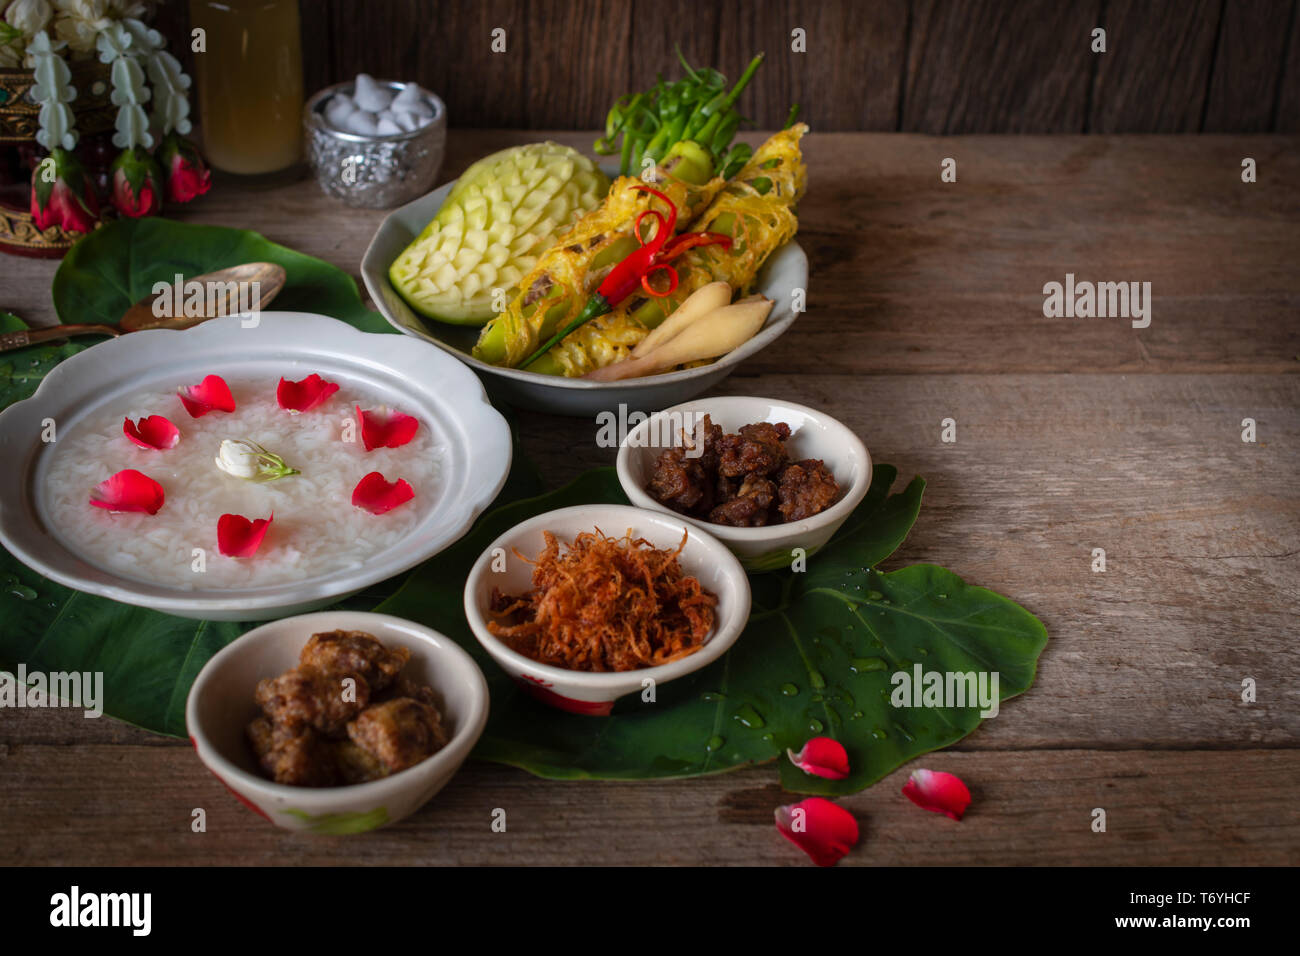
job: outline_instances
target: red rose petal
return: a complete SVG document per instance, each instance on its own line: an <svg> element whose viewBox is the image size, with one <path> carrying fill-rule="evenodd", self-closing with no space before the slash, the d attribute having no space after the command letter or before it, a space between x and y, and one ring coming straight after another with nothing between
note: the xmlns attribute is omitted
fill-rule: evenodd
<svg viewBox="0 0 1300 956"><path fill-rule="evenodd" d="M180 442L180 432L178 427L164 416L152 415L133 422L128 418L124 420L123 430L126 437L140 447L155 450L165 450L173 448Z"/></svg>
<svg viewBox="0 0 1300 956"><path fill-rule="evenodd" d="M352 497L352 504L376 515L383 514L414 498L413 489L407 481L399 478L396 482L390 483L378 472L371 472L362 478L354 490Z"/></svg>
<svg viewBox="0 0 1300 956"><path fill-rule="evenodd" d="M211 411L233 412L236 407L234 399L226 382L218 375L208 375L197 385L179 387L178 392L181 401L188 413L194 418L199 418Z"/></svg>
<svg viewBox="0 0 1300 956"><path fill-rule="evenodd" d="M843 858L858 841L860 835L858 823L851 813L835 803L820 797L810 797L796 804L778 807L775 813L776 827L781 834L805 852L819 866L831 866Z"/></svg>
<svg viewBox="0 0 1300 956"><path fill-rule="evenodd" d="M414 417L399 412L391 411L386 414L374 411L364 411L356 405L356 413L364 446L367 451L380 447L399 447L411 441L417 431L419 423Z"/></svg>
<svg viewBox="0 0 1300 956"><path fill-rule="evenodd" d="M845 779L851 772L847 753L842 744L832 738L817 737L809 740L798 753L788 748L787 753L792 763L808 774L834 780Z"/></svg>
<svg viewBox="0 0 1300 956"><path fill-rule="evenodd" d="M142 512L154 515L163 507L165 495L161 485L137 470L128 469L118 472L96 486L91 495L89 502L92 506L115 512Z"/></svg>
<svg viewBox="0 0 1300 956"><path fill-rule="evenodd" d="M281 408L294 412L305 412L322 403L339 389L340 385L324 380L320 375L313 373L301 381L293 382L282 377L277 388L277 401Z"/></svg>
<svg viewBox="0 0 1300 956"><path fill-rule="evenodd" d="M250 520L242 516L233 514L224 514L219 518L217 531L219 550L222 555L239 558L250 557L258 550L273 519L273 514L266 519Z"/></svg>
<svg viewBox="0 0 1300 956"><path fill-rule="evenodd" d="M916 804L927 810L944 814L952 819L960 821L971 801L971 795L965 784L956 776L949 773L919 769L912 772L901 792Z"/></svg>

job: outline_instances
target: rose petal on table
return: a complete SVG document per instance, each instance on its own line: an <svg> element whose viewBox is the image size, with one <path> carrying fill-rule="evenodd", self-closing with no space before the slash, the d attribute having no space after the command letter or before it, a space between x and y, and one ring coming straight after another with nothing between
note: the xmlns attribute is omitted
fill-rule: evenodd
<svg viewBox="0 0 1300 956"><path fill-rule="evenodd" d="M395 411L364 411L356 405L356 414L364 447L368 451L381 447L393 448L403 446L412 440L418 428L419 422L414 417Z"/></svg>
<svg viewBox="0 0 1300 956"><path fill-rule="evenodd" d="M224 514L219 518L217 531L219 550L222 555L240 558L253 556L259 548L273 520L273 514L266 519L251 520L243 516L232 514Z"/></svg>
<svg viewBox="0 0 1300 956"><path fill-rule="evenodd" d="M178 395L187 412L194 418L199 418L211 411L233 412L236 407L234 399L226 382L219 375L208 375L198 385L178 387Z"/></svg>
<svg viewBox="0 0 1300 956"><path fill-rule="evenodd" d="M960 821L971 801L971 795L965 784L955 775L945 772L936 772L925 769L919 769L912 772L902 791L913 803L927 810L944 814L954 820Z"/></svg>
<svg viewBox="0 0 1300 956"><path fill-rule="evenodd" d="M140 419L134 423L128 418L124 419L123 432L128 439L140 447L155 450L165 450L173 448L180 442L180 429L168 419L160 415L152 415Z"/></svg>
<svg viewBox="0 0 1300 956"><path fill-rule="evenodd" d="M303 380L292 382L282 377L277 388L277 401L281 408L297 413L305 412L322 403L339 389L340 385L325 380L318 374L313 373Z"/></svg>
<svg viewBox="0 0 1300 956"><path fill-rule="evenodd" d="M810 797L798 803L778 807L775 812L776 827L783 836L801 849L819 866L832 866L845 856L858 841L860 835L859 826L853 815L839 805L820 797Z"/></svg>
<svg viewBox="0 0 1300 956"><path fill-rule="evenodd" d="M92 506L115 512L141 512L154 515L163 507L165 497L162 485L137 470L127 469L118 472L96 486L88 501Z"/></svg>
<svg viewBox="0 0 1300 956"><path fill-rule="evenodd" d="M413 499L414 493L410 484L402 478L390 483L378 472L371 472L362 478L355 488L352 497L352 504L376 515L383 514Z"/></svg>
<svg viewBox="0 0 1300 956"><path fill-rule="evenodd" d="M829 737L816 737L807 741L802 749L796 753L793 749L787 749L787 754L792 763L808 774L835 780L845 779L851 773L847 752L841 743Z"/></svg>

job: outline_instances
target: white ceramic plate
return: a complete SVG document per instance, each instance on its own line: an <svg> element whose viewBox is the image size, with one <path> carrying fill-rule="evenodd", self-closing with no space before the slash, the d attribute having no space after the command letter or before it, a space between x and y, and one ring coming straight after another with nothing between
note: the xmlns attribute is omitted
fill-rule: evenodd
<svg viewBox="0 0 1300 956"><path fill-rule="evenodd" d="M182 616L214 620L264 620L318 608L410 569L458 540L503 487L512 460L509 425L489 403L477 377L436 348L397 335L365 333L333 318L303 313L263 312L256 328L243 328L240 315L212 320L187 331L155 330L132 333L97 345L61 363L47 375L34 395L0 413L0 453L6 465L0 472L0 542L23 563L49 579L81 591ZM64 546L50 530L54 523L44 509L40 487L56 446L41 442L42 422L51 418L65 435L84 418L146 389L174 390L178 382L196 382L209 373L235 378L265 375L272 384L293 372L312 373L380 395L428 426L444 449L436 491L426 514L401 541L367 559L361 567L264 587L188 590L131 580L84 560Z"/></svg>
<svg viewBox="0 0 1300 956"><path fill-rule="evenodd" d="M729 375L735 366L779 338L797 317L792 307L794 289L807 289L808 265L804 250L793 240L772 254L760 273L755 289L775 302L763 328L744 345L713 363L677 372L607 383L547 375L490 365L473 358L470 353L480 329L423 319L410 308L392 286L387 275L390 265L436 214L455 183L454 179L423 197L393 211L381 223L362 259L361 275L372 300L388 321L400 331L438 346L475 370L506 400L522 407L566 415L589 416L624 405L630 410L654 411L696 396ZM612 179L618 170L605 167Z"/></svg>

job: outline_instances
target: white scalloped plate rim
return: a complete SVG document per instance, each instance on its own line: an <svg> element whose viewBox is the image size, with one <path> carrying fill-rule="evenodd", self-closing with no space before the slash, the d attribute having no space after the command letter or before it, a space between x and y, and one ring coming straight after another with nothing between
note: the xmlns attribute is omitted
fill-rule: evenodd
<svg viewBox="0 0 1300 956"><path fill-rule="evenodd" d="M0 453L12 467L0 470L0 541L19 561L46 578L79 591L187 617L216 620L260 620L318 607L408 571L458 541L493 501L508 477L512 454L511 428L490 402L480 381L467 367L434 346L389 333L366 333L342 321L315 313L263 312L256 330L242 327L245 316L235 315L211 320L187 330L146 330L102 342L57 364L44 378L33 395L0 411ZM239 376L241 365L302 362L304 367L317 359L366 381L386 377L401 385L389 388L415 400L416 415L431 415L447 434L448 443L460 443L465 473L448 476L444 494L405 538L366 560L361 567L260 588L184 589L154 586L112 573L77 557L45 529L45 518L38 512L32 481L42 449L38 436L51 408L72 410L69 425L131 388L131 375L155 368L160 357L206 367L218 374ZM103 378L110 378L112 394L104 398ZM251 332L262 334L254 346L246 345Z"/></svg>

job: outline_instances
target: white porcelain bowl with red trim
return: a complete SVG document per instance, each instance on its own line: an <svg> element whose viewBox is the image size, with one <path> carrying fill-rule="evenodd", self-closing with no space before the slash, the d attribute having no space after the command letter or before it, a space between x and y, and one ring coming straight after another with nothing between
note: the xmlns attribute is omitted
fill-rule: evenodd
<svg viewBox="0 0 1300 956"><path fill-rule="evenodd" d="M482 733L488 717L489 695L485 678L472 657L455 642L431 628L397 617L367 612L327 611L282 619L251 630L214 655L201 670L190 691L186 706L187 731L201 761L244 805L281 828L314 834L337 835L360 833L396 822L420 809L455 775ZM317 788L279 784L261 775L245 735L246 726L260 711L253 697L259 680L275 677L297 665L300 652L312 634L337 629L365 631L391 647L407 647L412 654L402 674L433 688L448 740L443 748L411 768L381 779L359 784Z"/></svg>
<svg viewBox="0 0 1300 956"><path fill-rule="evenodd" d="M748 620L751 602L749 581L738 560L716 539L678 517L627 506L605 504L570 507L545 513L520 523L491 543L470 571L465 588L465 611L472 631L487 652L506 673L539 700L566 711L593 716L608 716L617 698L644 691L648 679L656 686L701 669L721 657L736 642ZM644 538L657 548L676 549L685 533L688 539L678 559L685 574L698 578L705 589L717 596L714 627L702 648L684 658L665 665L618 672L577 671L539 663L507 646L487 629L493 589L512 595L531 590L533 566L515 554L534 559L544 548L543 531L553 532L564 546L581 532L597 529L614 538L627 533Z"/></svg>

